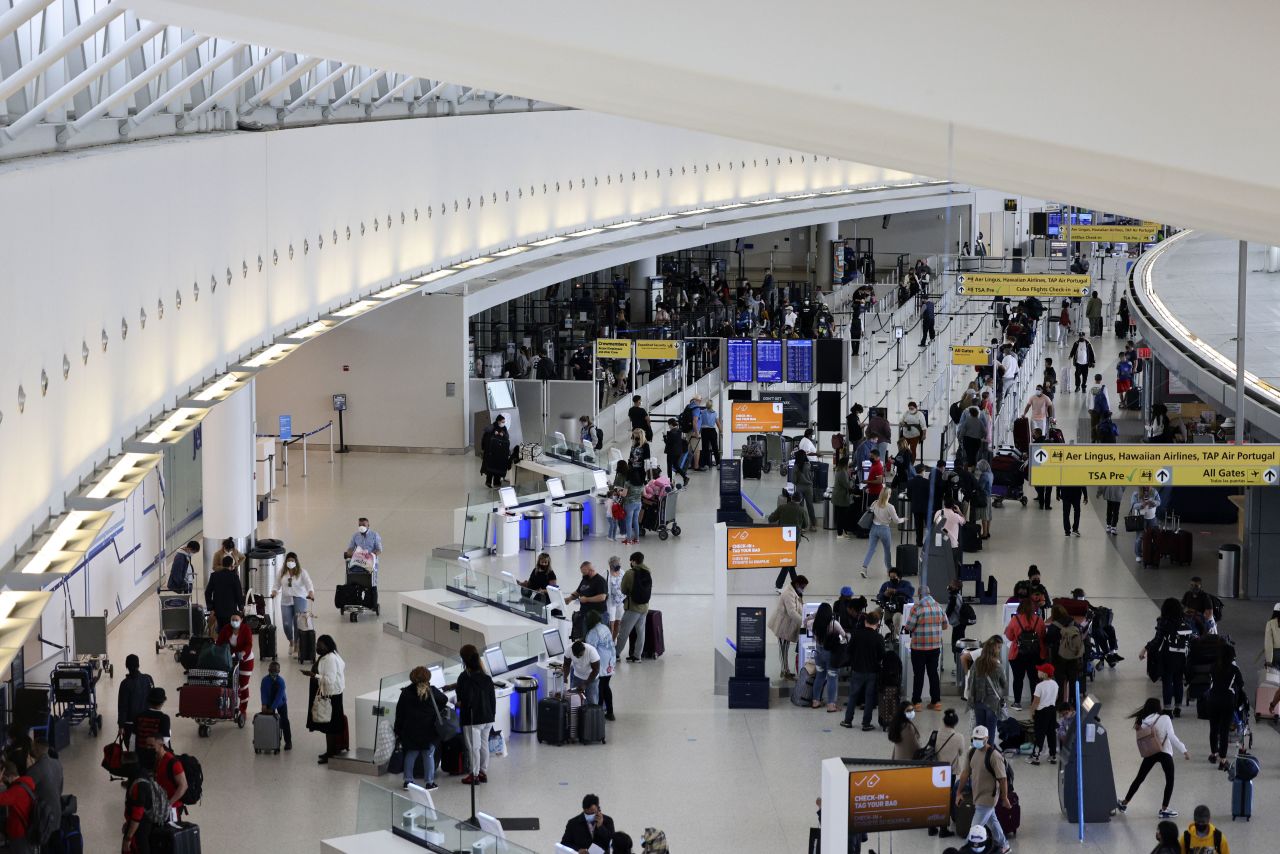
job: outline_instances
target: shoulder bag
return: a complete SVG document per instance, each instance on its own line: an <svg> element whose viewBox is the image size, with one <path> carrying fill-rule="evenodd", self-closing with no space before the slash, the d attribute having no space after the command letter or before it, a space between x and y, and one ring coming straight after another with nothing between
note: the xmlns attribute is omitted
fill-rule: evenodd
<svg viewBox="0 0 1280 854"><path fill-rule="evenodd" d="M428 699L435 718L435 726L436 734L442 744L449 741L461 733L461 727L453 715L442 716L433 695L429 694Z"/></svg>
<svg viewBox="0 0 1280 854"><path fill-rule="evenodd" d="M1141 514L1127 514L1124 520L1125 531L1131 533L1141 532L1144 528L1144 521Z"/></svg>
<svg viewBox="0 0 1280 854"><path fill-rule="evenodd" d="M996 716L998 722L1005 720L1008 716L1007 705L1004 697L997 693L991 681L990 677L984 677L993 697L997 698L999 703L998 708L992 709Z"/></svg>
<svg viewBox="0 0 1280 854"><path fill-rule="evenodd" d="M937 747L936 743L938 731L934 730L931 734L926 744L915 751L913 758L918 761L933 761L937 755Z"/></svg>
<svg viewBox="0 0 1280 854"><path fill-rule="evenodd" d="M332 719L332 703L329 697L320 690L318 690L311 707L311 714L312 722L319 724L329 723Z"/></svg>

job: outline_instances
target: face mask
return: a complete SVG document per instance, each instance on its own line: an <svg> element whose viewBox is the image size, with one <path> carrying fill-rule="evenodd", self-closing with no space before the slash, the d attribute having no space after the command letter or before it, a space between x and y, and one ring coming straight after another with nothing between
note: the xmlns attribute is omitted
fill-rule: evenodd
<svg viewBox="0 0 1280 854"><path fill-rule="evenodd" d="M364 525L358 526L358 533L364 534L368 532L368 526Z"/></svg>
<svg viewBox="0 0 1280 854"><path fill-rule="evenodd" d="M1208 824L1204 824L1196 823L1195 826L1198 834L1203 835L1207 834L1208 830Z"/></svg>
<svg viewBox="0 0 1280 854"><path fill-rule="evenodd" d="M234 620L229 623L233 630L238 630L241 624L241 622L237 620Z"/></svg>
<svg viewBox="0 0 1280 854"><path fill-rule="evenodd" d="M908 721L914 720L916 714L914 710L905 712L905 716Z"/></svg>
<svg viewBox="0 0 1280 854"><path fill-rule="evenodd" d="M297 565L296 561L286 561L286 567L290 569L294 569Z"/></svg>
<svg viewBox="0 0 1280 854"><path fill-rule="evenodd" d="M981 749L985 747L986 743L983 739L972 739L971 743L974 749Z"/></svg>
<svg viewBox="0 0 1280 854"><path fill-rule="evenodd" d="M596 815L589 813L584 813L584 817L589 824L593 824L596 819Z"/></svg>

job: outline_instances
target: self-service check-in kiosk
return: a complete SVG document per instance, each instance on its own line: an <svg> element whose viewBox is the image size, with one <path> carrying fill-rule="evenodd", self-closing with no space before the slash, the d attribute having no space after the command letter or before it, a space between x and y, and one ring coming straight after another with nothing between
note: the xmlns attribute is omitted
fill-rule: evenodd
<svg viewBox="0 0 1280 854"><path fill-rule="evenodd" d="M1079 822L1079 793L1083 791L1084 821L1090 823L1109 822L1116 808L1117 799L1107 731L1099 719L1100 703L1094 695L1084 695L1079 713L1080 734L1079 755L1076 749L1076 731L1073 725L1065 745L1060 745L1059 751L1062 761L1059 767L1058 786L1062 811L1068 822ZM1082 778L1081 786L1078 772Z"/></svg>
<svg viewBox="0 0 1280 854"><path fill-rule="evenodd" d="M548 512L545 517L546 530L545 543L547 547L556 547L565 545L567 536L567 517L568 509L564 501L566 495L562 480L557 477L548 477L546 481L549 503Z"/></svg>
<svg viewBox="0 0 1280 854"><path fill-rule="evenodd" d="M499 505L493 509L493 522L496 530L495 539L495 555L507 557L516 555L520 548L520 531L521 515L517 508L518 500L514 487L506 486L499 489Z"/></svg>
<svg viewBox="0 0 1280 854"><path fill-rule="evenodd" d="M607 535L610 509L609 488L607 472L600 470L592 470L593 490L589 500L590 516L587 522L590 536L603 538Z"/></svg>

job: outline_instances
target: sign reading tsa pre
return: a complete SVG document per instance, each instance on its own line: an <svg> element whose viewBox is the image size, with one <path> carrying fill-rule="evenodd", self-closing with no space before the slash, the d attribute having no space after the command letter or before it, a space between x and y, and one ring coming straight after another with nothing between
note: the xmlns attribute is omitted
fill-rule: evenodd
<svg viewBox="0 0 1280 854"><path fill-rule="evenodd" d="M1147 485L1152 486L1272 486L1280 484L1280 445L1131 445L1109 444L1074 445L1049 444L1031 446L1031 482L1037 486Z"/></svg>
<svg viewBox="0 0 1280 854"><path fill-rule="evenodd" d="M958 294L981 297L987 296L1024 297L1034 296L1043 297L1080 297L1089 295L1091 280L1090 275L1060 274L969 273L964 273L956 276L956 290Z"/></svg>
<svg viewBox="0 0 1280 854"><path fill-rule="evenodd" d="M797 558L797 529L793 526L754 526L750 527L728 527L727 532L727 569L777 568L784 566L795 566Z"/></svg>
<svg viewBox="0 0 1280 854"><path fill-rule="evenodd" d="M784 404L780 402L752 402L736 401L731 403L731 423L734 433L781 433L783 426L783 416Z"/></svg>

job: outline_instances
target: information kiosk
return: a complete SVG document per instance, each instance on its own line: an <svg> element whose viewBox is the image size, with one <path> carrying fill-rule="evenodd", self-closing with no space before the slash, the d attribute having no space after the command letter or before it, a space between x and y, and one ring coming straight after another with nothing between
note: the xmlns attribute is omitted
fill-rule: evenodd
<svg viewBox="0 0 1280 854"><path fill-rule="evenodd" d="M1058 787L1062 811L1067 820L1073 824L1079 821L1079 792L1083 790L1084 821L1088 823L1108 823L1116 808L1117 798L1107 732L1099 719L1100 703L1094 695L1085 695L1079 713L1081 738L1078 752L1073 726L1066 745L1060 745L1059 753L1063 760L1059 767ZM1083 788L1078 785L1082 776Z"/></svg>

